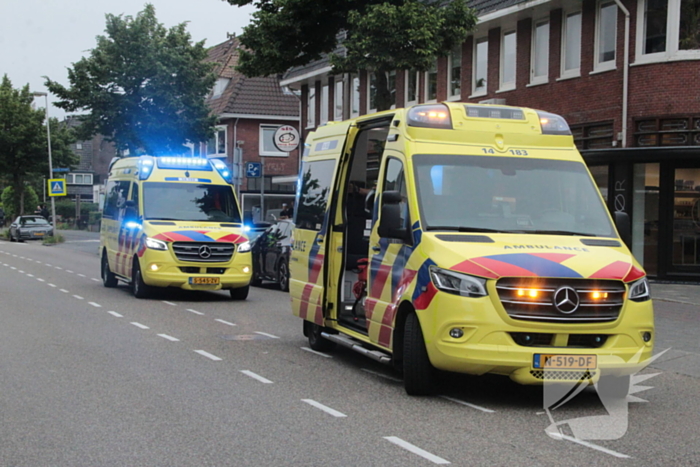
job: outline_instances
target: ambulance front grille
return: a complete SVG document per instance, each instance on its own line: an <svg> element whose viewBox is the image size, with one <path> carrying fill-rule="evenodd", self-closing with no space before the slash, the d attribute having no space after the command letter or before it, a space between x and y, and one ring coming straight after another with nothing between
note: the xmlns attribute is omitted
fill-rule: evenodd
<svg viewBox="0 0 700 467"><path fill-rule="evenodd" d="M173 250L178 260L188 262L206 262L210 263L229 262L234 254L235 246L233 243L199 242L173 242Z"/></svg>
<svg viewBox="0 0 700 467"><path fill-rule="evenodd" d="M620 280L560 279L504 278L498 281L496 286L501 303L510 317L519 320L543 322L575 323L609 322L617 319L624 303L625 287ZM555 304L555 294L561 290L557 300L566 302L559 309ZM569 295L564 295L563 287Z"/></svg>

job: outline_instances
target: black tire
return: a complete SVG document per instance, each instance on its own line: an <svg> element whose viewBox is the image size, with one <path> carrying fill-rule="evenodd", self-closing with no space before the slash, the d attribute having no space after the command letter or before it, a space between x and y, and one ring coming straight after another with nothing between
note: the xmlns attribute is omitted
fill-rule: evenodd
<svg viewBox="0 0 700 467"><path fill-rule="evenodd" d="M603 398L618 399L625 399L629 393L630 388L631 376L629 375L620 376L602 375L597 385L597 391L602 400Z"/></svg>
<svg viewBox="0 0 700 467"><path fill-rule="evenodd" d="M230 293L231 299L236 300L244 300L247 298L249 291L249 286L244 286L246 287L234 288L230 289Z"/></svg>
<svg viewBox="0 0 700 467"><path fill-rule="evenodd" d="M407 316L404 332L403 367L404 383L406 394L416 396L431 395L434 390L434 381L435 371L428 357L423 334L420 325L417 315L413 312Z"/></svg>
<svg viewBox="0 0 700 467"><path fill-rule="evenodd" d="M101 275L104 287L113 288L117 286L118 280L115 274L110 269L106 252L102 255L101 271Z"/></svg>
<svg viewBox="0 0 700 467"><path fill-rule="evenodd" d="M304 320L304 334L308 337L309 347L313 350L323 352L333 350L337 344L324 338L321 334L323 328L317 324Z"/></svg>
<svg viewBox="0 0 700 467"><path fill-rule="evenodd" d="M9 236L9 238L10 242L15 242L15 240L13 235L10 231Z"/></svg>
<svg viewBox="0 0 700 467"><path fill-rule="evenodd" d="M131 282L132 292L135 297L141 299L146 298L151 294L151 289L143 280L143 278L138 260L135 259L133 264L132 273L132 277Z"/></svg>
<svg viewBox="0 0 700 467"><path fill-rule="evenodd" d="M287 262L283 259L278 266L278 282L281 290L287 292L289 291L289 270Z"/></svg>
<svg viewBox="0 0 700 467"><path fill-rule="evenodd" d="M25 242L20 238L20 235L18 231L16 234L15 241L19 243Z"/></svg>
<svg viewBox="0 0 700 467"><path fill-rule="evenodd" d="M259 276L259 271L256 269L258 269L255 264L255 261L253 261L252 270L251 280L250 285L257 287L261 286L263 281L262 280Z"/></svg>

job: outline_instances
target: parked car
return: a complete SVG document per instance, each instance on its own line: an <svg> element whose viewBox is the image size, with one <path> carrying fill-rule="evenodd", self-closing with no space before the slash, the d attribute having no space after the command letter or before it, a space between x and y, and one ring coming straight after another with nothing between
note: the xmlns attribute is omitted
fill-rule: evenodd
<svg viewBox="0 0 700 467"><path fill-rule="evenodd" d="M260 222L256 223L246 223L243 229L249 240L252 244L256 238L264 232L273 225L273 223L265 222Z"/></svg>
<svg viewBox="0 0 700 467"><path fill-rule="evenodd" d="M53 236L53 227L44 217L36 215L23 215L16 218L10 226L9 231L10 240L13 241L22 242L25 240L35 240L42 239L47 236Z"/></svg>
<svg viewBox="0 0 700 467"><path fill-rule="evenodd" d="M282 291L289 291L289 260L291 248L291 235L293 227L292 219L283 219L269 227L253 241L252 246L253 275L250 285L259 286L264 281L272 281L278 283Z"/></svg>

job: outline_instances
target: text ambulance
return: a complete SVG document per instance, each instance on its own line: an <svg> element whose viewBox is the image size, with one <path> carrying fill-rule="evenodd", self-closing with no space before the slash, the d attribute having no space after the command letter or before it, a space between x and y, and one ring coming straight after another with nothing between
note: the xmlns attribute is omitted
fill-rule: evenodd
<svg viewBox="0 0 700 467"><path fill-rule="evenodd" d="M189 290L208 290L229 289L232 299L245 299L248 294L252 268L249 242L243 233L240 211L231 183L231 173L222 161L201 158L140 156L122 158L114 161L110 167L103 210L100 239L101 273L105 287L115 287L119 279L129 283L136 298L147 297L152 287L177 287Z"/></svg>
<svg viewBox="0 0 700 467"><path fill-rule="evenodd" d="M626 395L635 362L650 359L654 338L653 310L645 273L619 236L597 188L573 142L570 129L562 117L532 109L447 102L388 111L323 126L308 135L298 186L290 270L293 314L304 319L304 332L314 350L327 350L338 343L402 370L408 394L430 394L434 369L478 375L489 373L505 375L522 384L563 381L612 382ZM629 218L618 215L620 231L629 233Z"/></svg>

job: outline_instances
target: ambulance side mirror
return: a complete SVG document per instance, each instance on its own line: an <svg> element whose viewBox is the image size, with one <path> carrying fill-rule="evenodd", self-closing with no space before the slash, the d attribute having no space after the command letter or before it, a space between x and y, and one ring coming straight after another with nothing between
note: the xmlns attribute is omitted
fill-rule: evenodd
<svg viewBox="0 0 700 467"><path fill-rule="evenodd" d="M628 214L624 212L617 212L617 210L614 214L615 218L615 223L620 237L625 244L631 249L631 232L630 219Z"/></svg>
<svg viewBox="0 0 700 467"><path fill-rule="evenodd" d="M381 214L378 229L378 233L380 237L398 239L410 244L410 233L408 227L406 226L407 222L402 217L402 197L398 191L386 191L381 194Z"/></svg>

